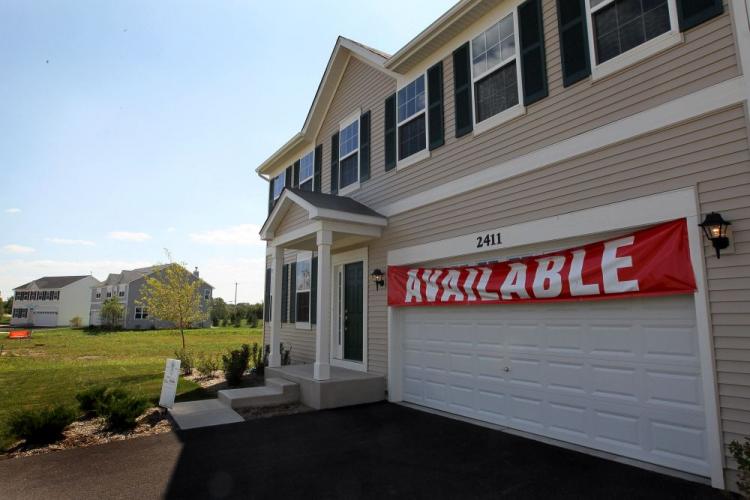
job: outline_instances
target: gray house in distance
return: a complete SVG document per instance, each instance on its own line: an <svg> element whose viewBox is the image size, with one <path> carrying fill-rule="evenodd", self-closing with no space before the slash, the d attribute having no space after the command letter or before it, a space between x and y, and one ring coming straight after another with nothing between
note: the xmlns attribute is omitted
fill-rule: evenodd
<svg viewBox="0 0 750 500"><path fill-rule="evenodd" d="M174 326L170 323L157 320L151 317L147 308L140 305L141 291L145 284L147 278L168 266L159 265L131 270L125 270L117 274L110 274L105 281L91 290L90 324L95 327L102 324L100 312L103 302L115 296L122 304L125 310L122 327L126 329L136 329L169 328ZM193 279L201 281L200 291L202 307L208 313L213 287L204 281L200 279L197 267L193 273L185 272L190 274ZM200 327L210 326L210 322L207 318L206 321L193 326Z"/></svg>

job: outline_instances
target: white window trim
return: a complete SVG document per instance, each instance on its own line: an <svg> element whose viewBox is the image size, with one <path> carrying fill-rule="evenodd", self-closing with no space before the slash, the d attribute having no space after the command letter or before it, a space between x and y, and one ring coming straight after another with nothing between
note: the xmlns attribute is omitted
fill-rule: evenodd
<svg viewBox="0 0 750 500"><path fill-rule="evenodd" d="M308 322L297 322L297 307L295 307L295 319L294 317L295 328L299 330L311 330L312 328L311 318L312 314L312 275L311 276L311 286L308 291L310 294L310 309L308 315ZM306 252L298 252L296 261L298 266L300 261L310 261L310 271L312 274L312 259L313 257L312 252L308 251ZM295 304L298 304L297 298L296 277L295 278L295 287L294 294Z"/></svg>
<svg viewBox="0 0 750 500"><path fill-rule="evenodd" d="M286 169L284 169L276 176L272 178L272 189L273 187L273 183L275 183L276 179L282 176L284 176L284 181L283 183L285 186L286 182L286 177L285 179L286 173ZM273 198L275 202L280 196L284 189L282 188L277 195L274 192L274 196Z"/></svg>
<svg viewBox="0 0 750 500"><path fill-rule="evenodd" d="M315 173L315 163L316 159L315 156L315 148L312 148L304 152L300 157L300 167L299 172L300 177L296 187L299 188L304 183L312 179L312 191L315 191L315 179L314 181ZM301 176L302 174L301 160L305 157L312 153L312 165L311 175L303 179Z"/></svg>
<svg viewBox="0 0 750 500"><path fill-rule="evenodd" d="M429 149L429 121L427 113L429 105L429 93L427 77L427 72L425 71L416 75L396 90L396 118L397 122L396 127L396 171L400 170L430 157L432 152ZM399 151L400 147L399 132L401 126L419 117L420 113L425 115L425 148L403 159L399 159ZM425 105L423 109L402 121L398 121L398 94L400 90L407 86L420 77L424 78L425 94Z"/></svg>
<svg viewBox="0 0 750 500"><path fill-rule="evenodd" d="M594 81L607 77L674 46L684 41L684 37L680 31L677 13L676 0L667 0L670 22L670 30L642 44L600 64L596 60L596 47L593 26L593 14L611 3L615 0L606 1L592 9L590 0L586 0L585 3L591 72L591 76Z"/></svg>
<svg viewBox="0 0 750 500"><path fill-rule="evenodd" d="M520 58L519 60L520 43L518 21L518 3L515 3L511 9L495 19L492 23L483 28L483 30L475 34L470 39L469 56L470 62L471 84L472 118L473 126L472 135L477 136L500 125L525 114L526 109L523 103L523 91ZM518 104L507 109L480 122L477 122L476 97L475 84L480 80L503 67L511 62L515 62L517 82ZM503 64L479 76L474 76L473 53L473 39L509 15L512 15L513 19L515 51L514 57Z"/></svg>
<svg viewBox="0 0 750 500"><path fill-rule="evenodd" d="M356 148L345 156L340 156L341 146L341 142L339 142L339 152L338 187L339 185L338 195L343 196L359 189L360 187L360 170L361 156L359 153L361 140L360 136L361 130L361 109L358 109L352 113L339 123L339 138L342 130L356 121L357 123L357 143ZM348 158L354 154L357 154L357 181L341 189L341 169L340 167L342 160Z"/></svg>

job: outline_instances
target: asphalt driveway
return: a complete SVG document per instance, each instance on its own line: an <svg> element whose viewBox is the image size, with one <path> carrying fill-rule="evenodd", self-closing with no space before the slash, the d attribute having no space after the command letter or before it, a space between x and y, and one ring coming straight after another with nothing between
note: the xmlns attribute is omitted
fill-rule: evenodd
<svg viewBox="0 0 750 500"><path fill-rule="evenodd" d="M387 403L369 405L280 417L150 437L33 457L0 461L0 497L16 499L85 498L201 498L460 498L624 498L694 499L726 498L725 494L704 486L427 413Z"/></svg>

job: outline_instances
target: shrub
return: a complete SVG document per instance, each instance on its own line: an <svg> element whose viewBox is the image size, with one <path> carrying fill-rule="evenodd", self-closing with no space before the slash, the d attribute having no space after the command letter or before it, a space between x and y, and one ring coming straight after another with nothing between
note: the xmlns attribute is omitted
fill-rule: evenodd
<svg viewBox="0 0 750 500"><path fill-rule="evenodd" d="M198 358L196 363L196 367L199 373L205 377L209 377L213 375L219 368L219 363L217 358L210 355L206 355L202 353Z"/></svg>
<svg viewBox="0 0 750 500"><path fill-rule="evenodd" d="M107 390L106 386L94 386L77 393L75 397L78 402L80 410L88 414L97 414L99 405L101 404Z"/></svg>
<svg viewBox="0 0 750 500"><path fill-rule="evenodd" d="M27 444L47 444L61 440L64 429L78 417L76 411L66 406L56 406L42 409L21 411L11 415L8 425L9 433L16 438L25 440Z"/></svg>
<svg viewBox="0 0 750 500"><path fill-rule="evenodd" d="M99 414L104 417L107 423L107 428L116 431L122 431L132 429L136 424L137 419L150 405L147 399L131 395L124 391L120 390L115 390L108 393L105 400L99 408Z"/></svg>
<svg viewBox="0 0 750 500"><path fill-rule="evenodd" d="M194 358L192 354L189 350L185 349L175 350L175 357L180 360L181 364L180 366L182 371L183 375L191 375L194 364Z"/></svg>
<svg viewBox="0 0 750 500"><path fill-rule="evenodd" d="M740 491L746 496L750 496L750 438L745 438L745 442L741 443L735 440L730 443L729 449L737 463L738 469L738 478L737 485Z"/></svg>
<svg viewBox="0 0 750 500"><path fill-rule="evenodd" d="M82 324L82 320L79 316L75 316L69 322L71 327L77 329L77 328L81 328Z"/></svg>
<svg viewBox="0 0 750 500"><path fill-rule="evenodd" d="M251 328L257 328L258 326L258 319L256 315L251 313L248 318L248 326Z"/></svg>
<svg viewBox="0 0 750 500"><path fill-rule="evenodd" d="M287 349L285 349L284 344L280 342L280 355L281 365L283 366L292 364L291 363L291 346Z"/></svg>
<svg viewBox="0 0 750 500"><path fill-rule="evenodd" d="M228 320L227 318L223 318L221 322L221 326L225 327L228 326Z"/></svg>
<svg viewBox="0 0 750 500"><path fill-rule="evenodd" d="M262 376L264 372L265 363L266 359L264 355L264 350L256 343L254 343L251 349L251 354L250 358L253 368L253 372L258 375Z"/></svg>
<svg viewBox="0 0 750 500"><path fill-rule="evenodd" d="M243 344L241 349L229 351L228 353L222 356L223 368L226 381L229 386L237 386L241 384L242 377L248 367L250 356L250 348L248 344Z"/></svg>

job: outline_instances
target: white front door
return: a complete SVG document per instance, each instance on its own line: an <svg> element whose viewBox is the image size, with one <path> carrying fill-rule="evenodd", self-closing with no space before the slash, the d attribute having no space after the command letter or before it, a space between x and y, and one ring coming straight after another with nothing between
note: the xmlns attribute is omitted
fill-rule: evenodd
<svg viewBox="0 0 750 500"><path fill-rule="evenodd" d="M709 476L706 424L693 296L546 304L512 304L472 307L403 308L402 312L403 352L403 399L413 403L701 475Z"/></svg>

